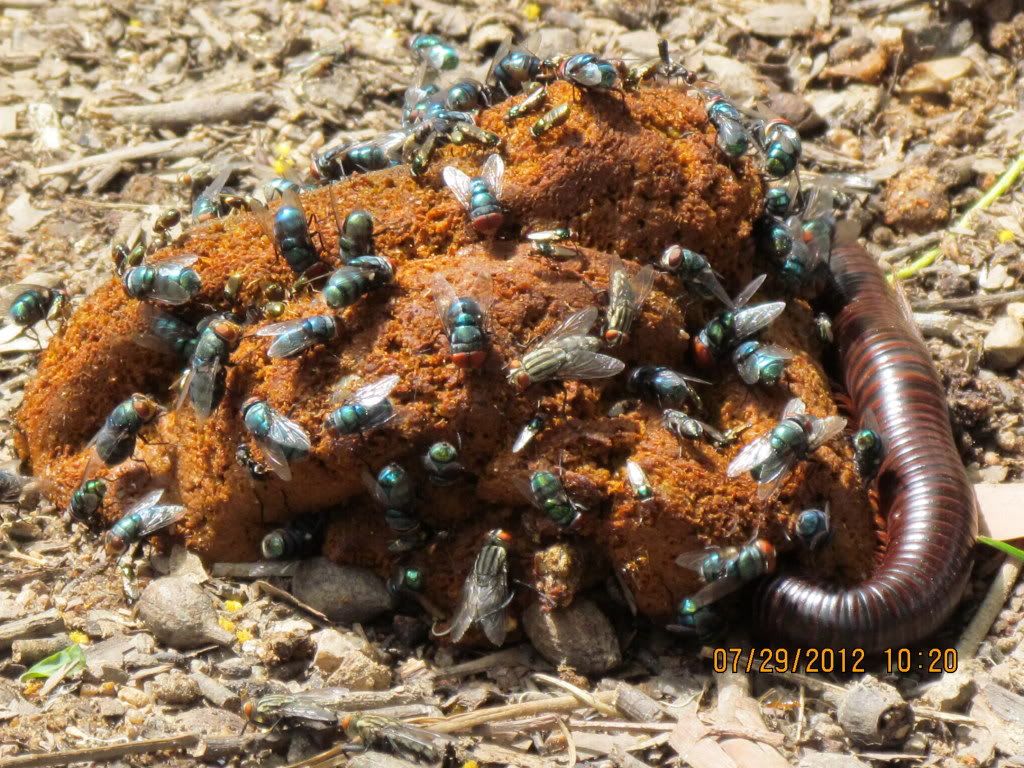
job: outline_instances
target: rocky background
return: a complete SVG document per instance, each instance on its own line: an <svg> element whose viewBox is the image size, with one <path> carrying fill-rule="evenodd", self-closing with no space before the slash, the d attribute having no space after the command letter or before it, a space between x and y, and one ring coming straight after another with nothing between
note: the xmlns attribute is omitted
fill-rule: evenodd
<svg viewBox="0 0 1024 768"><path fill-rule="evenodd" d="M226 157L249 163L253 183L307 161L309 153L331 141L364 139L398 122L403 89L415 70L403 47L411 32L435 31L450 37L483 75L486 59L509 34L535 38L537 52L576 49L645 60L663 36L686 66L720 82L737 102L763 104L800 126L808 171L861 175L871 194L856 215L869 249L899 276L947 386L965 461L978 482L1011 483L1020 479L1024 449L1019 365L1024 356L1023 191L1013 184L983 211L962 219L1021 154L1024 8L1010 0L926 4L901 0L670 3L621 1L592 3L270 2L113 3L0 0L0 279L56 281L80 297L108 279L110 241L136 238L164 209L188 204L177 176L201 160ZM694 647L651 627L607 622L588 602L555 623L542 615L524 619L533 643L481 657L426 644L418 609L391 613L378 584L314 563L293 574L209 572L183 550L156 557L140 548L129 573L113 569L90 534L69 525L30 488L17 503L0 508L0 762L29 751L87 750L86 759L185 764L215 760L281 765L313 755L340 740L336 730L242 728L241 703L266 692L335 686L361 692L335 702L341 711L386 707L401 719L419 718L437 731L475 735L459 746L486 764L670 765L683 759L693 766L909 764L1024 765L1024 657L1020 627L1024 591L1013 589L1018 569L984 550L963 609L935 646L960 646L960 673L941 675L880 673L873 676L719 675ZM35 342L9 327L0 328L0 452L13 460L10 420L36 360ZM37 680L18 680L35 661L77 642L85 658ZM175 738L175 742L138 747L142 755L128 756L123 742ZM356 607L344 616L325 616L315 608L340 602ZM586 705L568 696L566 685L595 693ZM725 646L749 646L741 626ZM390 765L370 753L351 764ZM128 596L145 588L135 610Z"/></svg>

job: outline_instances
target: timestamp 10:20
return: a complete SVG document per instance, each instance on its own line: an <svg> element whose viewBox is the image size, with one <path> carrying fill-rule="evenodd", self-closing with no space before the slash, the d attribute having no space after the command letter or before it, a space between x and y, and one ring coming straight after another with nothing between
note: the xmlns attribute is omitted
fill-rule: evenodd
<svg viewBox="0 0 1024 768"><path fill-rule="evenodd" d="M883 651L886 673L908 673L912 671L931 673L951 673L956 671L958 666L957 648L932 648L913 651L908 648L888 648Z"/></svg>

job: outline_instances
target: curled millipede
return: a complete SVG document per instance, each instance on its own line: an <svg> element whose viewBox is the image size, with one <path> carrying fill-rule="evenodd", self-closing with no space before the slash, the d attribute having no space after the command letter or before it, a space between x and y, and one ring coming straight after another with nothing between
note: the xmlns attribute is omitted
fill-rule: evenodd
<svg viewBox="0 0 1024 768"><path fill-rule="evenodd" d="M945 622L960 600L970 572L971 554L977 532L976 500L953 439L944 389L932 364L930 355L873 258L860 246L839 247L832 255L832 269L842 306L833 320L847 388L857 413L873 412L887 452L878 477L879 502L887 521L888 542L880 564L868 579L849 588L794 574L783 574L766 583L757 594L755 624L766 637L796 645L863 649L869 652L916 644Z"/></svg>

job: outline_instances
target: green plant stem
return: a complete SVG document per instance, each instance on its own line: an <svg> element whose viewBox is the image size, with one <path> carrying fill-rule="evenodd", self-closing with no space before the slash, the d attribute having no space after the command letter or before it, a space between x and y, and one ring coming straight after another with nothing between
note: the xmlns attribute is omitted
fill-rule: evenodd
<svg viewBox="0 0 1024 768"><path fill-rule="evenodd" d="M956 230L967 224L976 213L985 210L995 201L1012 188L1024 170L1024 153L1021 153L1010 165L988 191L972 205L964 213L951 229ZM904 280L914 276L923 269L933 264L942 253L941 248L937 246L927 250L909 264L888 276L890 282L897 280Z"/></svg>

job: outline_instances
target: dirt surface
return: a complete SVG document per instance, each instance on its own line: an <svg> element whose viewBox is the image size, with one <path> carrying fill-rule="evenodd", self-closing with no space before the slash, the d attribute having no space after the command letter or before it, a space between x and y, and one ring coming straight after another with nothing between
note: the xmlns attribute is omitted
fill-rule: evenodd
<svg viewBox="0 0 1024 768"><path fill-rule="evenodd" d="M425 0L395 4L202 2L140 6L10 0L0 4L0 275L7 280L60 278L76 302L110 279L110 242L138 238L168 206L188 210L187 192L176 178L200 161L240 163L253 185L288 168L306 168L310 152L336 140L362 140L399 123L402 94L416 69L403 46L412 32L434 31L451 37L478 78L503 39L539 31L538 54L571 48L646 60L662 36L685 66L719 82L738 104L783 114L800 127L804 144L804 171L857 175L849 216L886 269L896 269L947 386L956 430L971 475L988 483L1019 480L1024 456L1020 362L1024 354L1020 213L1024 195L1015 185L953 234L944 231L985 194L1020 152L1022 13L1012 2L931 4L896 1L695 4L619 3L451 7ZM536 673L548 665L523 649L461 672L451 665L471 657L423 643L428 622L417 605L407 605L343 636L342 662L333 666L326 649L342 641L315 634L326 621L260 587L254 577L288 588L289 574L236 578L202 566L179 549L163 558L140 546L123 573L104 556L94 535L70 523L29 488L18 505L4 507L0 626L29 617L31 627L9 630L17 640L68 633L92 662L45 681L18 682L30 661L3 648L0 712L1 754L78 749L169 734L239 733L239 701L277 690L383 687L375 705L395 706L394 690L410 691L419 710L398 715L432 722L550 688ZM1024 746L1017 724L1021 681L1020 620L1024 597L1014 590L973 662L960 654L965 673L924 690L925 674L885 674L918 712L914 731L882 746L855 743L837 692L803 678L756 676L750 687L729 676L713 676L693 647L629 616L616 585L580 579L614 622L604 631L582 621L566 625L614 633L623 659L611 676L639 683L666 707L654 720L618 711L611 720L638 719L648 731L587 726L581 713L572 717L506 722L520 713L496 713L482 744L516 750L486 763L527 765L570 753L596 764L630 765L613 754L700 712L709 727L748 729L738 738L681 733L632 753L649 765L672 764L683 753L696 766L692 743L714 744L742 766L742 746L810 765L853 750L864 760L950 765L1012 765ZM212 650L170 651L131 612L129 595L165 572L200 582L234 644ZM333 734L299 729L287 745L279 729L257 728L260 739L229 744L228 760L279 764L313 754L338 740ZM34 339L5 330L0 338L0 415L9 426L38 360ZM985 595L999 562L985 550L961 611L934 644L951 647ZM937 245L938 259L908 271L913 260ZM741 612L728 645L746 645ZM749 700L766 726L736 715ZM14 438L8 425L0 449L13 460ZM189 765L202 758L177 750L169 760ZM564 679L594 688L563 665ZM224 690L179 680L215 679ZM162 117L155 106L186 102ZM135 159L105 153L138 148ZM131 764L169 758L120 757ZM96 388L124 385L90 377ZM142 115L117 110L142 105Z"/></svg>

